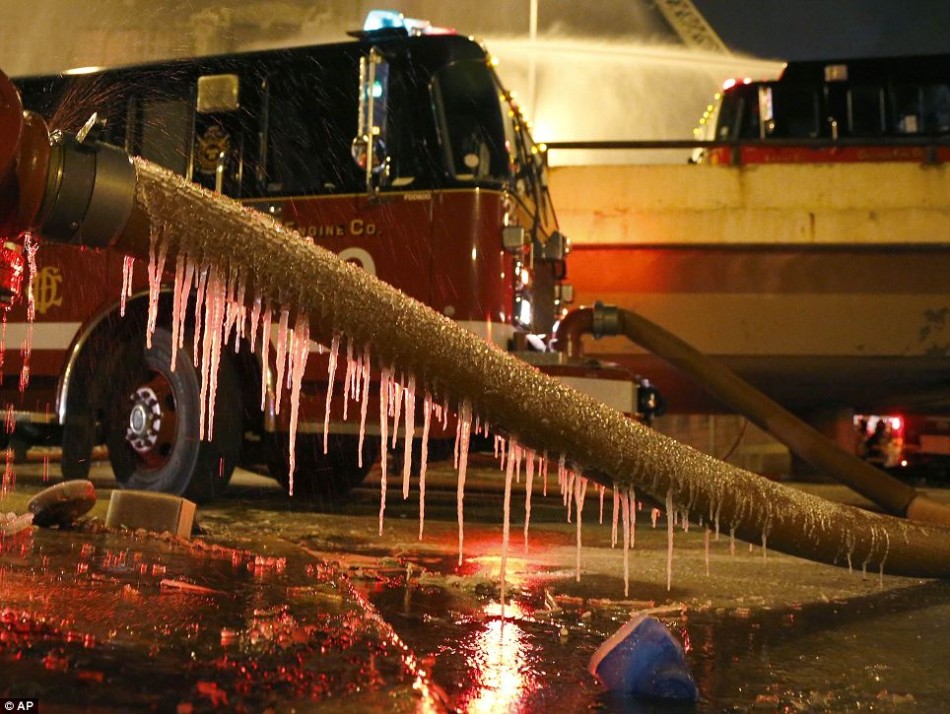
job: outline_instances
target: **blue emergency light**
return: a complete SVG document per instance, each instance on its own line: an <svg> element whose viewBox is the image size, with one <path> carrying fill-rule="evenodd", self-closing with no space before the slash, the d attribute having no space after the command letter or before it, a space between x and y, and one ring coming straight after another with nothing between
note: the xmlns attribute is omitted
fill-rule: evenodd
<svg viewBox="0 0 950 714"><path fill-rule="evenodd" d="M405 17L401 12L393 10L370 10L367 15L362 30L363 34L403 32L407 35L454 34L454 30L438 27L433 27L429 21Z"/></svg>

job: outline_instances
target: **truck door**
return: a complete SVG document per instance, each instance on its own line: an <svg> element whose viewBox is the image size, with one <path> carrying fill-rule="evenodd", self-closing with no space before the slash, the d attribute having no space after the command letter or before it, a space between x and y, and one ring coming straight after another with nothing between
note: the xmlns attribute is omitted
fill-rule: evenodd
<svg viewBox="0 0 950 714"><path fill-rule="evenodd" d="M431 296L432 230L432 186L422 166L418 112L426 111L428 104L416 96L410 68L401 64L390 72L382 71L374 80L361 83L361 54L331 48L278 67L264 81L264 141L260 176L261 208L322 246L426 303ZM369 173L358 139L373 129L358 129L359 97L373 91L375 136Z"/></svg>
<svg viewBox="0 0 950 714"><path fill-rule="evenodd" d="M254 179L257 127L257 93L255 83L235 73L205 74L197 78L191 172L192 180L210 190L236 198L248 195Z"/></svg>

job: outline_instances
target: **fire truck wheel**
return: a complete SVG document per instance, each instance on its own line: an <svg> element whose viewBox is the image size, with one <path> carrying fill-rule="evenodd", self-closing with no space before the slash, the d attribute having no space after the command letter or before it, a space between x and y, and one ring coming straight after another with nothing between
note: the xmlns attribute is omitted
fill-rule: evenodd
<svg viewBox="0 0 950 714"><path fill-rule="evenodd" d="M227 353L221 355L215 400L213 440L203 439L199 433L200 375L194 365L190 341L177 352L174 372L171 368L171 333L160 326L153 335L151 348L146 348L143 336L122 346L121 357L104 417L104 429L111 464L117 480L123 488L157 491L184 496L199 503L211 500L225 488L239 457L242 433L242 414L236 373Z"/></svg>
<svg viewBox="0 0 950 714"><path fill-rule="evenodd" d="M327 455L323 453L323 435L309 434L298 434L296 440L296 463L293 479L293 496L317 501L338 499L360 484L379 458L379 439L369 436L364 439L362 467L358 458L358 437L351 435L331 435L328 441ZM288 434L277 434L272 437L269 461L269 472L284 488L290 490Z"/></svg>

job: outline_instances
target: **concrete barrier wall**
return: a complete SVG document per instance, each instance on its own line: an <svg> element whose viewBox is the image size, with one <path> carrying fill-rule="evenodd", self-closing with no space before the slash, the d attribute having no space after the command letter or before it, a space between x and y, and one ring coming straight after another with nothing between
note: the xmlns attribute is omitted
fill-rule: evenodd
<svg viewBox="0 0 950 714"><path fill-rule="evenodd" d="M552 168L551 191L564 232L577 244L794 244L798 245L943 243L950 237L950 172L946 165L925 166L898 162L886 163L757 165L742 167L679 165L571 166Z"/></svg>

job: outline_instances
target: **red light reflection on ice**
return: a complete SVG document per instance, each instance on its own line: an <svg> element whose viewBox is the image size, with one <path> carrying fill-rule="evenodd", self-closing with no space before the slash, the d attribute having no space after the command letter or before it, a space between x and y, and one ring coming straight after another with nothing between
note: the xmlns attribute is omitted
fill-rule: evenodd
<svg viewBox="0 0 950 714"><path fill-rule="evenodd" d="M468 712L500 712L515 711L524 700L541 686L540 677L530 663L533 648L527 634L518 622L527 615L517 602L508 602L505 606L505 620L501 620L501 603L494 602L485 606L484 611L489 618L482 630L472 636L472 640L462 643L461 648L466 657L468 668L474 675L469 690L461 695L459 708Z"/></svg>
<svg viewBox="0 0 950 714"><path fill-rule="evenodd" d="M463 566L471 574L478 574L495 579L499 578L501 569L501 555L484 555L478 557L466 558ZM507 560L505 577L509 588L521 588L528 584L530 577L528 559L515 557L509 552ZM506 617L510 616L506 602Z"/></svg>

